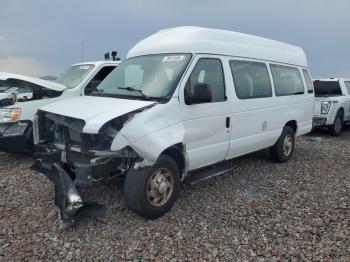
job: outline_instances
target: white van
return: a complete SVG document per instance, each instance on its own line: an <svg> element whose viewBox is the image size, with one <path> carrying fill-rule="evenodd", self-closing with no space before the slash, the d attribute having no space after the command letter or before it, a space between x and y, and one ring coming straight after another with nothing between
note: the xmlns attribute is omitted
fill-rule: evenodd
<svg viewBox="0 0 350 262"><path fill-rule="evenodd" d="M39 108L45 105L61 100L88 94L95 90L97 86L120 62L108 60L104 61L86 62L72 65L57 78L54 82L36 78L20 75L0 72L0 150L7 152L17 152L31 151L33 148L32 123L34 116Z"/></svg>
<svg viewBox="0 0 350 262"><path fill-rule="evenodd" d="M72 223L83 216L100 217L104 214L104 206L83 202L75 185L84 185L120 176L125 177L124 190L126 201L131 210L143 217L153 219L160 217L172 207L177 197L182 181L194 182L228 171L221 162L265 148L270 148L272 158L279 162L286 162L293 156L295 137L308 133L312 128L312 121L314 101L313 87L304 53L301 48L263 38L227 31L195 27L180 27L161 31L138 43L129 51L128 56L99 86L91 95L48 105L39 111L35 121L34 138L37 145L36 162L31 168L46 175L56 186L56 205L60 208L64 223ZM194 171L202 168L204 170L193 175Z"/></svg>

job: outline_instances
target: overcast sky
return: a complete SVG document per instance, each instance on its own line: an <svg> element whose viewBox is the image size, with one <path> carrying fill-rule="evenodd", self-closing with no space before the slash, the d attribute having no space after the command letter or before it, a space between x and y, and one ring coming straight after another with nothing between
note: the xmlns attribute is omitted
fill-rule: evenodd
<svg viewBox="0 0 350 262"><path fill-rule="evenodd" d="M128 50L141 39L161 29L184 25L195 25L237 31L261 36L301 46L306 51L312 76L350 76L350 0L217 0L213 1L205 0L127 0L123 1L111 0L49 0L1 0L0 7L0 71L4 71L25 74L34 76L57 75L71 64L81 61L82 42L84 42L84 61L103 59L103 55L107 50L117 49L123 59Z"/></svg>

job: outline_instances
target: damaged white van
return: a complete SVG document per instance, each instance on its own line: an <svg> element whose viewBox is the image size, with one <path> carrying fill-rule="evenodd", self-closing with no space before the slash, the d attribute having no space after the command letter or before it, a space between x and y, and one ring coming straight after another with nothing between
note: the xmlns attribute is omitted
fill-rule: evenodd
<svg viewBox="0 0 350 262"><path fill-rule="evenodd" d="M0 72L0 150L7 152L18 152L31 151L33 148L33 139L32 124L34 116L38 109L43 106L59 100L75 97L88 94L95 90L97 86L120 62L107 60L109 61L100 61L75 64L71 66L57 78L54 82L26 76Z"/></svg>
<svg viewBox="0 0 350 262"><path fill-rule="evenodd" d="M272 158L279 162L286 162L293 156L295 137L311 131L314 101L313 88L308 88L309 77L306 56L301 48L263 38L227 31L195 27L181 27L161 31L136 44L129 52L127 57L98 87L96 91L87 96L52 104L42 108L35 118L34 137L37 147L36 162L31 168L46 175L55 185L55 202L61 211L62 222L73 223L84 217L104 217L105 205L83 201L75 185L86 185L120 176L125 177L124 188L125 199L130 209L142 217L153 219L160 217L172 207L178 195L181 182L187 181L191 183L226 172L224 161L265 148L270 148Z"/></svg>

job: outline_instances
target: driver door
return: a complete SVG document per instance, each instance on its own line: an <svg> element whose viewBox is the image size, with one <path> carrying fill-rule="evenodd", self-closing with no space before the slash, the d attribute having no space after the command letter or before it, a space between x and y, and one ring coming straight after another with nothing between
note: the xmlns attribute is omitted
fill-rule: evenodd
<svg viewBox="0 0 350 262"><path fill-rule="evenodd" d="M229 148L230 128L230 118L229 103L226 96L226 87L223 67L223 63L220 57L207 55L205 56L196 56L184 79L187 79L180 90L180 97L183 123L185 132L184 137L184 141L189 162L189 170L195 169L225 160ZM196 84L207 84L211 91L212 97L211 102L198 103L192 104L186 104L185 96L189 95L193 91Z"/></svg>

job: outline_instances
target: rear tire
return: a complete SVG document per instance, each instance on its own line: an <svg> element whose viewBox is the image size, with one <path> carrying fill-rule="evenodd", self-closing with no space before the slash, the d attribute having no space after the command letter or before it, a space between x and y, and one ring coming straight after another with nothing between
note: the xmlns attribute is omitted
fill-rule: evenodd
<svg viewBox="0 0 350 262"><path fill-rule="evenodd" d="M338 111L333 124L329 127L329 130L331 135L336 137L340 135L342 132L344 123L343 120L343 113L342 111Z"/></svg>
<svg viewBox="0 0 350 262"><path fill-rule="evenodd" d="M285 126L282 131L282 133L275 145L270 148L270 154L273 161L281 163L284 163L290 160L293 155L294 152L295 136L293 129L289 126Z"/></svg>
<svg viewBox="0 0 350 262"><path fill-rule="evenodd" d="M170 157L166 155L161 155L155 164L151 167L146 167L136 170L133 167L126 176L124 186L124 194L128 207L135 213L147 219L156 219L162 216L172 208L178 196L180 188L180 171L175 161Z"/></svg>

